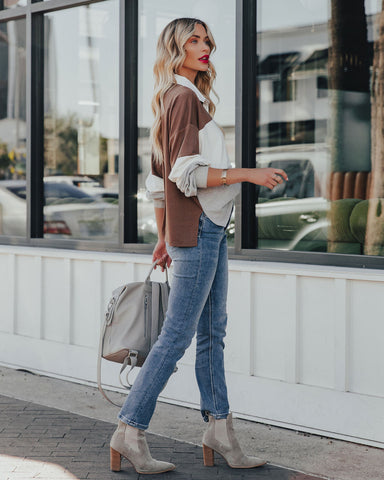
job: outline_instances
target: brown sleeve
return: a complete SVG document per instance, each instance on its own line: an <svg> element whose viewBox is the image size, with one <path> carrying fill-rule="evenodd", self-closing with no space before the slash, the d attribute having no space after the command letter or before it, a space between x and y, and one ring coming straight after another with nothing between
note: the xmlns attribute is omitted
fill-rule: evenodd
<svg viewBox="0 0 384 480"><path fill-rule="evenodd" d="M181 157L199 154L199 108L201 108L199 101L194 92L188 91L175 98L171 109L169 135L169 141L170 163L172 168L178 157Z"/></svg>

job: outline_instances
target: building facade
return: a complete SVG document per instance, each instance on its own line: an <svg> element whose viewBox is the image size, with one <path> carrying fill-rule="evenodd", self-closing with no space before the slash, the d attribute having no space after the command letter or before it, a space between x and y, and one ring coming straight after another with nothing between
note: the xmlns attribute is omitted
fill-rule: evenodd
<svg viewBox="0 0 384 480"><path fill-rule="evenodd" d="M286 169L290 180L270 191L244 183L227 233L230 247L229 320L225 357L232 411L242 418L384 447L384 383L383 362L384 308L380 299L384 292L384 243L382 99L384 41L379 31L384 19L380 0L217 0L188 2L177 0L44 0L4 0L0 2L0 272L0 298L3 309L0 322L0 363L78 382L95 383L98 339L105 306L112 290L121 283L144 279L149 268L156 230L152 204L146 199L144 182L150 167L150 144L152 73L157 37L164 26L175 17L199 17L210 25L218 47L212 57L217 73L217 122L222 126L233 166L268 166ZM164 401L198 408L199 397L194 375L194 348L192 344L161 396ZM105 362L102 374L107 388L118 389L118 365Z"/></svg>

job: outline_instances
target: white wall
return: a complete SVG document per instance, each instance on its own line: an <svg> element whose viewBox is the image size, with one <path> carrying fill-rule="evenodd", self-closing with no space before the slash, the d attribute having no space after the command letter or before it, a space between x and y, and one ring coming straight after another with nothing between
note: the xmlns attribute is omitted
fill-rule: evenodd
<svg viewBox="0 0 384 480"><path fill-rule="evenodd" d="M225 353L231 408L239 417L384 447L384 350L381 345L384 334L384 272L365 270L241 261L230 261L229 322ZM0 333L0 364L23 368L79 382L95 383L98 338L105 305L113 288L121 283L145 279L151 260L149 256L4 246L0 246L0 302L1 308ZM187 352L163 393L162 400L198 408L199 395L194 376L194 350L192 346ZM116 388L119 365L104 361L103 376L106 384ZM160 272L156 272L155 278L160 278Z"/></svg>

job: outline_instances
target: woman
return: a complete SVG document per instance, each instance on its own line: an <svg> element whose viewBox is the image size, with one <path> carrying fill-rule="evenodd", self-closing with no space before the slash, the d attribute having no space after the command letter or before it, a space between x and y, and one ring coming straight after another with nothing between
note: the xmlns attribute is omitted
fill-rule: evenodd
<svg viewBox="0 0 384 480"><path fill-rule="evenodd" d="M158 240L152 257L163 268L173 262L173 278L167 314L161 333L145 362L119 414L119 424L111 440L111 470L120 471L121 456L127 457L138 473L159 473L175 469L173 464L152 459L144 435L153 413L158 396L196 333L196 375L201 397L201 413L208 426L203 438L204 465L212 466L214 451L222 455L231 468L250 468L264 465L264 461L243 454L233 432L232 419L229 409L224 371L223 342L227 322L226 305L228 267L225 229L230 219L234 197L238 194L241 182L245 181L271 188L287 179L285 172L277 168L255 169L231 168L221 130L212 119L216 107L209 97L216 74L209 57L215 48L214 38L206 24L198 19L183 18L172 21L165 27L159 38L155 67L155 92L152 104L155 119L151 134L153 150L152 173L148 176L146 184L149 194L155 203L155 212L158 229Z"/></svg>

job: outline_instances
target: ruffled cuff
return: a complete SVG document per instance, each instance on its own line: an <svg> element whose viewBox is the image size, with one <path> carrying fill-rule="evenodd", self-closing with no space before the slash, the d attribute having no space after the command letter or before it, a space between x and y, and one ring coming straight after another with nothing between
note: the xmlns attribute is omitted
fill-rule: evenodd
<svg viewBox="0 0 384 480"><path fill-rule="evenodd" d="M192 173L196 176L195 177L196 184L198 188L207 188L207 183L208 171L209 167L207 166L200 166Z"/></svg>

